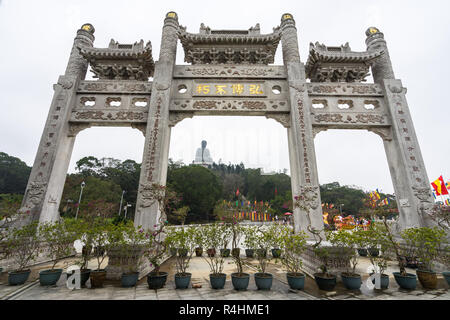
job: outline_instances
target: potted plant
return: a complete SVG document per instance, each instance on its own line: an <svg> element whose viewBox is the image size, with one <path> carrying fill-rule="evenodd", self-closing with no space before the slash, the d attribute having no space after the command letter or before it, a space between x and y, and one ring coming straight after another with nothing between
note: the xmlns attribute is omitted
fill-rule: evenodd
<svg viewBox="0 0 450 320"><path fill-rule="evenodd" d="M35 260L39 252L40 244L37 234L38 222L32 222L21 227L12 229L8 237L7 244L10 249L10 253L17 267L17 269L8 273L8 281L9 285L19 285L26 282L31 272L29 268L30 263Z"/></svg>
<svg viewBox="0 0 450 320"><path fill-rule="evenodd" d="M81 286L85 286L86 283L89 279L91 270L88 264L92 257L93 241L93 233L90 227L92 225L91 221L86 220L82 219L73 219L71 222L73 228L76 228L80 240L82 244L82 250L80 259L74 263L80 267L80 282ZM67 276L70 276L69 272ZM72 273L76 271L72 271Z"/></svg>
<svg viewBox="0 0 450 320"><path fill-rule="evenodd" d="M195 232L194 228L186 227L181 227L174 230L174 241L178 250L178 254L176 260L176 266L177 272L175 275L175 283L177 289L187 289L189 285L191 278L192 274L187 272L187 270L195 248L195 242L194 240ZM180 254L180 251L184 252L186 254Z"/></svg>
<svg viewBox="0 0 450 320"><path fill-rule="evenodd" d="M347 289L351 290L355 290L360 289L361 285L361 275L355 272L358 261L358 255L355 249L361 243L360 238L360 234L356 231L350 232L346 230L343 229L330 233L329 239L330 243L338 249L338 253L341 258L348 259L350 263L346 264L346 271L341 273L341 277L344 285Z"/></svg>
<svg viewBox="0 0 450 320"><path fill-rule="evenodd" d="M220 255L223 257L229 257L230 255L231 250L228 247L228 245L232 238L232 230L230 227L231 223L224 223L227 227L223 229L222 240L222 247L220 250Z"/></svg>
<svg viewBox="0 0 450 320"><path fill-rule="evenodd" d="M204 233L204 228L200 225L201 226L191 227L194 228L194 241L196 246L195 249L195 253L197 257L201 257L203 253L203 248L204 236L203 231Z"/></svg>
<svg viewBox="0 0 450 320"><path fill-rule="evenodd" d="M282 242L282 230L283 226L276 224L271 224L266 231L270 243L269 245L273 248L271 249L272 257L276 259L280 258L282 250L281 250L280 246Z"/></svg>
<svg viewBox="0 0 450 320"><path fill-rule="evenodd" d="M240 256L240 250L239 246L243 233L243 229L236 218L231 223L232 243L232 249L231 253L233 257L236 256Z"/></svg>
<svg viewBox="0 0 450 320"><path fill-rule="evenodd" d="M243 261L240 255L234 255L236 256L232 256L232 257L237 269L237 272L231 274L232 284L234 289L237 290L246 290L249 284L250 274L246 273L243 272Z"/></svg>
<svg viewBox="0 0 450 320"><path fill-rule="evenodd" d="M43 242L46 249L46 254L53 262L51 269L41 270L39 273L40 284L43 286L51 286L56 285L64 269L54 269L57 263L71 254L75 240L77 240L78 236L77 230L71 222L66 222L63 220L59 221L54 223L42 223L39 227L38 232L40 240Z"/></svg>
<svg viewBox="0 0 450 320"><path fill-rule="evenodd" d="M257 230L255 226L248 226L243 228L244 242L243 241L245 248L245 253L247 258L253 258L254 256L254 249L256 246L256 234Z"/></svg>
<svg viewBox="0 0 450 320"><path fill-rule="evenodd" d="M208 255L208 257L204 257L210 268L210 284L213 289L223 289L225 285L226 279L226 274L222 272L223 270L224 258L220 255ZM222 243L222 236L224 229L228 227L223 224L214 223L214 224L203 226L203 247L213 248L220 247Z"/></svg>
<svg viewBox="0 0 450 320"><path fill-rule="evenodd" d="M88 231L89 235L92 239L92 243L94 244L94 248L99 248L96 250L94 250L94 256L96 259L97 264L97 268L91 271L90 274L91 288L98 288L103 287L103 284L106 279L106 270L102 268L102 264L106 256L107 250L107 246L111 245L114 246L116 245L117 233L113 232L113 226L108 220L101 217L96 217L93 221Z"/></svg>
<svg viewBox="0 0 450 320"><path fill-rule="evenodd" d="M416 271L418 278L422 286L427 289L436 289L437 285L437 277L436 272L433 271L433 263L437 260L439 253L439 249L446 236L445 231L437 227L432 228L424 227L416 228L405 229L402 233L402 237L410 243L416 248L416 252L418 259L420 262L418 269Z"/></svg>
<svg viewBox="0 0 450 320"><path fill-rule="evenodd" d="M146 246L146 234L140 225L136 230L133 224L130 222L124 225L119 224L109 232L116 233L114 236L110 234L110 238L113 238L113 243L117 243L116 248L120 254L121 265L123 269L123 272L121 276L121 283L122 287L132 287L136 285L139 278L139 268L143 255L143 251Z"/></svg>
<svg viewBox="0 0 450 320"><path fill-rule="evenodd" d="M168 272L160 271L160 267L168 246L169 244L173 244L175 240L174 229L170 228L164 229L166 222L160 219L160 223L153 227L157 228L153 231L150 231L145 235L148 240L146 249L143 254L147 257L151 267L155 268L147 276L147 282L150 289L161 289L165 284L167 280Z"/></svg>
<svg viewBox="0 0 450 320"><path fill-rule="evenodd" d="M379 247L381 252L378 256L370 255L369 258L374 270L374 273L380 273L380 289L387 289L389 286L389 277L386 273L388 257L389 243L386 235L387 233L385 226L379 223L376 223L371 225L370 229L366 231L358 230L360 235L360 239L367 244L372 247ZM371 283L376 283L374 278Z"/></svg>
<svg viewBox="0 0 450 320"><path fill-rule="evenodd" d="M288 283L291 289L298 290L304 289L305 279L305 274L301 272L302 262L301 254L303 253L306 248L306 241L307 237L305 232L293 233L289 227L285 226L281 228L280 234L282 241L282 246L284 250L283 258L281 260L282 264L286 267L287 271L286 275Z"/></svg>
<svg viewBox="0 0 450 320"><path fill-rule="evenodd" d="M272 286L273 276L271 273L267 273L266 270L268 263L270 259L267 255L267 249L273 241L272 234L260 228L256 234L256 257L258 261L258 267L257 265L258 273L254 273L255 283L259 290L270 290L271 286Z"/></svg>
<svg viewBox="0 0 450 320"><path fill-rule="evenodd" d="M401 250L400 245L394 237L385 217L384 216L383 221L385 226L387 241L389 248L393 250L396 256L398 263L399 268L399 272L393 272L394 278L398 285L402 288L408 290L414 290L417 285L417 278L415 274L407 273L405 268L406 266L406 259L401 254Z"/></svg>
<svg viewBox="0 0 450 320"><path fill-rule="evenodd" d="M329 256L329 252L326 247L320 246L323 240L322 236L322 232L313 228L309 226L308 229L310 233L312 233L317 240L312 246L314 254L318 257L321 262L321 264L319 268L321 272L314 273L315 281L319 288L319 289L327 291L332 291L336 285L336 279L337 279L336 275L332 274L328 271Z"/></svg>

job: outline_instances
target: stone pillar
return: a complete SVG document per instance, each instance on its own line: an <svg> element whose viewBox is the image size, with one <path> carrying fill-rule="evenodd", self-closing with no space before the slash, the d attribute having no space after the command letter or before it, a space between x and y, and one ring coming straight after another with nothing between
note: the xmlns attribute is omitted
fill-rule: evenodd
<svg viewBox="0 0 450 320"><path fill-rule="evenodd" d="M136 210L134 223L136 227L141 226L146 229L151 229L159 222L160 214L159 205L152 196L154 184L162 185L166 185L169 146L170 142L169 111L172 78L176 55L178 37L177 33L179 27L177 14L174 12L169 12L166 16L162 33L161 46L159 60L156 64L150 102L143 159L141 169L139 187L137 198Z"/></svg>
<svg viewBox="0 0 450 320"><path fill-rule="evenodd" d="M323 221L314 144L311 119L310 115L311 111L311 102L308 96L306 85L306 79L304 66L300 60L295 22L291 14L283 14L281 22L281 39L284 64L286 68L289 87L289 93L291 108L290 112L291 116L291 125L288 129L288 140L290 161L292 190L294 203L299 203L298 207L294 207L293 213L294 217L294 227L296 232L303 230L311 237L313 236L307 231L308 225L317 230L323 230Z"/></svg>
<svg viewBox="0 0 450 320"><path fill-rule="evenodd" d="M59 77L57 84L53 85L54 94L47 119L30 176L21 207L21 212L29 214L30 219L45 222L55 221L59 219L59 206L74 143L75 137L69 133L69 125L68 120L70 116L72 107L75 102L76 93L79 81L84 79L89 64L80 54L77 47L81 45L93 47L94 38L94 27L90 24L84 24L77 32L65 74Z"/></svg>
<svg viewBox="0 0 450 320"><path fill-rule="evenodd" d="M375 82L380 84L384 89L385 100L392 123L392 140L383 140L399 211L399 223L397 227L398 231L408 228L415 227L431 226L435 224L426 214L434 203L425 167L405 95L406 91L400 80L395 79L384 35L377 28L371 27L366 32L367 51L383 50L384 54L375 60L372 66L372 71Z"/></svg>

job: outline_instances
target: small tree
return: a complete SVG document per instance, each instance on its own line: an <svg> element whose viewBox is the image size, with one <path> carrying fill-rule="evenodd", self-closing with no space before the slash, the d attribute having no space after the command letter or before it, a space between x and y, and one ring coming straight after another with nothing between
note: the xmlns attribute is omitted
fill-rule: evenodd
<svg viewBox="0 0 450 320"><path fill-rule="evenodd" d="M403 276L407 276L407 273L405 268L406 266L406 262L405 258L401 255L401 251L400 244L396 241L388 224L385 217L383 217L383 222L385 227L387 243L389 248L393 250L396 256L401 275Z"/></svg>
<svg viewBox="0 0 450 320"><path fill-rule="evenodd" d="M18 266L16 270L18 272L26 270L30 263L35 260L39 252L40 244L37 232L38 224L37 222L33 222L23 226L19 228L15 228L11 230L7 241L7 245L10 249L11 255L14 261Z"/></svg>
<svg viewBox="0 0 450 320"><path fill-rule="evenodd" d="M257 227L253 226L248 226L243 229L243 233L245 237L244 240L244 246L248 249L252 249L253 251L256 247L257 249L257 231L258 233Z"/></svg>
<svg viewBox="0 0 450 320"><path fill-rule="evenodd" d="M187 272L185 271L188 269L190 260L191 260L195 247L195 230L192 228L186 227L188 228L180 227L182 228L177 228L173 230L173 238L174 244L178 249L178 253L176 258L176 262L177 274L182 275L180 276L185 276Z"/></svg>
<svg viewBox="0 0 450 320"><path fill-rule="evenodd" d="M78 233L74 223L71 221L66 222L63 220L53 223L44 223L39 226L39 237L44 243L47 250L47 255L53 262L51 269L52 271L58 262L70 255L73 248L73 245L79 234Z"/></svg>
<svg viewBox="0 0 450 320"><path fill-rule="evenodd" d="M380 223L375 223L371 225L370 229L366 231L360 230L356 231L360 234L360 237L365 244L366 242L368 247L374 248L375 247L380 249L380 254L376 256L369 254L369 258L371 263L374 268L374 272L378 272L383 275L387 268L387 262L389 259L388 253L389 247L389 242L386 229L384 225Z"/></svg>
<svg viewBox="0 0 450 320"><path fill-rule="evenodd" d="M356 232L351 232L344 230L338 230L330 233L328 240L339 250L339 256L345 260L349 259L350 264L346 264L346 270L345 275L350 276L355 276L357 275L355 271L358 261L358 256L356 250L356 246L359 242L359 237L360 235Z"/></svg>
<svg viewBox="0 0 450 320"><path fill-rule="evenodd" d="M433 267L433 263L437 258L439 254L439 249L446 236L445 231L438 227L432 228L424 227L419 228L411 228L403 230L401 234L402 238L412 247L416 248L415 251L421 263L420 269L427 271L432 271Z"/></svg>
<svg viewBox="0 0 450 320"><path fill-rule="evenodd" d="M301 274L302 261L301 255L306 248L307 244L307 236L305 232L293 233L289 227L280 228L280 234L282 241L282 247L284 248L284 252L283 256L281 260L282 264L286 267L288 273L292 273L293 275L297 276Z"/></svg>
<svg viewBox="0 0 450 320"><path fill-rule="evenodd" d="M140 225L136 229L131 222L124 224L119 224L116 226L114 226L110 232L117 233L116 235L110 235L110 238L113 237L117 244L117 248L119 249L121 262L121 266L124 267L124 273L129 274L138 272L139 267L142 257L143 257L142 250L145 250L148 242L144 231Z"/></svg>
<svg viewBox="0 0 450 320"><path fill-rule="evenodd" d="M273 248L278 250L283 243L283 240L284 232L289 232L291 229L281 225L275 224L273 224L269 226L265 232L267 236L268 240L268 245Z"/></svg>
<svg viewBox="0 0 450 320"><path fill-rule="evenodd" d="M206 248L219 248L222 244L222 235L223 231L226 227L224 224L214 223L213 224L204 226L203 231L202 245ZM224 259L222 255L208 255L204 258L210 267L210 273L216 275L222 273L223 269Z"/></svg>
<svg viewBox="0 0 450 320"><path fill-rule="evenodd" d="M184 206L175 210L174 209L174 214L176 218L180 221L182 226L184 226L185 220L190 209L189 206Z"/></svg>
<svg viewBox="0 0 450 320"><path fill-rule="evenodd" d="M321 262L320 269L324 277L330 278L334 276L328 271L329 257L329 252L327 248L323 247L321 247L321 243L323 240L322 230L318 230L310 226L308 226L308 231L313 235L316 240L316 242L312 245L313 251L317 257L318 257ZM327 238L331 231L325 231L326 233L325 235Z"/></svg>
<svg viewBox="0 0 450 320"><path fill-rule="evenodd" d="M107 255L107 252L110 247L115 246L121 241L122 234L121 232L117 232L117 228L121 228L114 225L107 220L99 217L94 219L92 224L89 229L88 232L92 240L92 244L96 246L94 251L94 255L97 261L97 270L101 270L101 266L103 262Z"/></svg>
<svg viewBox="0 0 450 320"><path fill-rule="evenodd" d="M256 234L256 242L257 246L256 255L258 262L258 266L257 268L259 272L265 274L268 263L270 259L268 255L267 254L267 249L271 244L273 240L271 237L271 234L261 228L257 228L259 229L257 233Z"/></svg>
<svg viewBox="0 0 450 320"><path fill-rule="evenodd" d="M153 273L159 275L161 265L168 246L172 240L169 236L166 236L166 232L165 227L167 221L160 219L160 223L157 225L155 230L149 231L144 235L147 240L144 252L144 256L149 260L150 267L154 267Z"/></svg>
<svg viewBox="0 0 450 320"><path fill-rule="evenodd" d="M223 223L224 227L222 230L222 241L221 246L223 249L227 249L228 246L231 240L232 240L233 232L231 225L231 223Z"/></svg>

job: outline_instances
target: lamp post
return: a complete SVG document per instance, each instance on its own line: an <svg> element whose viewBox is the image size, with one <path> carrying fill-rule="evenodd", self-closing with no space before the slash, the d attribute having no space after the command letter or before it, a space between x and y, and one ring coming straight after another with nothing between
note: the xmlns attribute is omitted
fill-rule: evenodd
<svg viewBox="0 0 450 320"><path fill-rule="evenodd" d="M344 204L340 204L340 214L342 217L342 206L344 206Z"/></svg>
<svg viewBox="0 0 450 320"><path fill-rule="evenodd" d="M124 208L125 214L125 218L124 216L125 220L127 216L127 211L128 207L131 207L132 205L127 203Z"/></svg>
<svg viewBox="0 0 450 320"><path fill-rule="evenodd" d="M127 191L123 190L120 203L119 211L118 215L119 214L120 217L122 206L123 199L124 193Z"/></svg>
<svg viewBox="0 0 450 320"><path fill-rule="evenodd" d="M81 200L83 189L85 186L86 185L84 181L82 181L81 186L80 196L79 198L76 214L75 219L77 219L78 214Z"/></svg>

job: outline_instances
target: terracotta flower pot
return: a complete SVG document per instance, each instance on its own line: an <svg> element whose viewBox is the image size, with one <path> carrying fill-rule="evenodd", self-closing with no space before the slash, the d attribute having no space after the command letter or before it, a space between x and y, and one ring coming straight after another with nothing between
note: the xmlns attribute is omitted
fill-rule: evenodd
<svg viewBox="0 0 450 320"><path fill-rule="evenodd" d="M90 272L91 288L99 288L103 287L104 282L106 279L106 270L102 269L98 270L93 270Z"/></svg>
<svg viewBox="0 0 450 320"><path fill-rule="evenodd" d="M436 289L437 287L437 276L436 272L431 271L417 270L416 271L417 276L419 280L419 281L424 288L429 289Z"/></svg>
<svg viewBox="0 0 450 320"><path fill-rule="evenodd" d="M201 257L203 253L203 248L195 248L195 253L197 257Z"/></svg>

